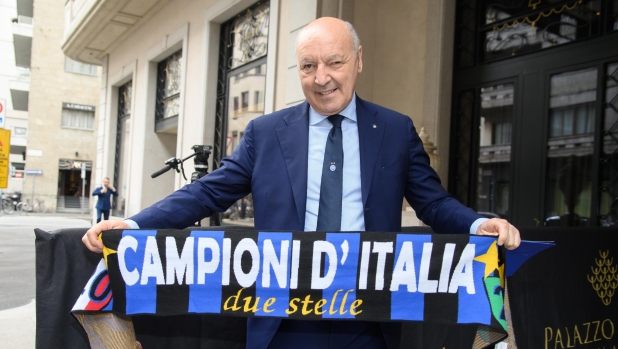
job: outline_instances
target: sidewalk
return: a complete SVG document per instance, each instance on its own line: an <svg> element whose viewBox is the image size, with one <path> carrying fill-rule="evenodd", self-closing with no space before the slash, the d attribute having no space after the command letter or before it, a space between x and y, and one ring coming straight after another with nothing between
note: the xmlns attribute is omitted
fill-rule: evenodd
<svg viewBox="0 0 618 349"><path fill-rule="evenodd" d="M35 349L36 325L36 302L33 298L29 303L15 308L0 310L0 349ZM36 213L32 212L25 213L21 212L15 212L11 214L0 214L0 224L5 228L13 226L32 226L40 223L48 229L52 230L62 227L66 227L67 223L77 227L88 227L92 225L92 213L87 213L83 214L80 212ZM122 219L115 217L110 217L110 219Z"/></svg>
<svg viewBox="0 0 618 349"><path fill-rule="evenodd" d="M27 217L25 216L48 217L59 217L73 219L81 219L91 221L93 216L90 212L86 212L83 214L80 212L46 212L42 213L32 212L18 212L16 211L10 214L1 214L8 216L20 216ZM114 219L111 216L110 219Z"/></svg>
<svg viewBox="0 0 618 349"><path fill-rule="evenodd" d="M35 300L32 300L31 302L20 307L0 311L0 348L23 349L31 349L35 347L36 308Z"/></svg>
<svg viewBox="0 0 618 349"><path fill-rule="evenodd" d="M80 219L92 222L93 218L94 217L92 213L86 212L82 214L81 212L46 212L42 213L32 212L14 212L10 214L1 213L0 217L5 216L13 216L18 217L20 216L25 217L29 216L42 217L58 217L72 219ZM124 220L124 218L112 216L110 216L108 220Z"/></svg>

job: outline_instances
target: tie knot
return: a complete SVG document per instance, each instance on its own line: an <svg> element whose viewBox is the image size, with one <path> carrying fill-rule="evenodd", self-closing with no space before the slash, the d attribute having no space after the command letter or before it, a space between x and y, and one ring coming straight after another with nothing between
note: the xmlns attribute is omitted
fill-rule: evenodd
<svg viewBox="0 0 618 349"><path fill-rule="evenodd" d="M333 126L337 128L341 128L341 124L343 119L344 119L344 116L337 114L336 115L332 115L328 117L329 121L333 124Z"/></svg>

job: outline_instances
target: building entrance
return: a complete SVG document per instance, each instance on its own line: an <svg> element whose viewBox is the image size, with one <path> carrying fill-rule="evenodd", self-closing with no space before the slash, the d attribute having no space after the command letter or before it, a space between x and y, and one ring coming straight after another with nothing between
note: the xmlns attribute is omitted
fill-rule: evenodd
<svg viewBox="0 0 618 349"><path fill-rule="evenodd" d="M549 1L459 0L453 91L449 191L461 201L487 216L507 218L517 226L618 226L618 151L618 44L618 7L615 1Z"/></svg>
<svg viewBox="0 0 618 349"><path fill-rule="evenodd" d="M83 180L85 183L83 209L87 212L89 211L90 185L92 162L66 159L60 159L59 164L57 211L72 210L82 210L82 194ZM81 173L82 163L86 163L86 179L81 179Z"/></svg>

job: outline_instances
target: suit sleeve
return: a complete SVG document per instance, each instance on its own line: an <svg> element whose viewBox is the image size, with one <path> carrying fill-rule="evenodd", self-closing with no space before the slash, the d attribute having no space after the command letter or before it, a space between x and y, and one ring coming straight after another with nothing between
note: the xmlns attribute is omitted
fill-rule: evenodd
<svg viewBox="0 0 618 349"><path fill-rule="evenodd" d="M97 196L101 195L101 187L97 187L93 192L92 194L93 196Z"/></svg>
<svg viewBox="0 0 618 349"><path fill-rule="evenodd" d="M217 212L223 212L237 200L250 193L254 156L253 121L246 128L245 133L238 146L230 157L222 160L218 169L194 182L186 185L182 188L130 218L138 224L140 228L154 228L158 229L167 228L182 229L192 225L196 222Z"/></svg>
<svg viewBox="0 0 618 349"><path fill-rule="evenodd" d="M409 118L407 122L409 141L409 151L410 157L409 161L405 197L416 212L417 216L426 224L430 226L435 232L448 234L469 233L471 226L475 220L482 217L471 209L463 205L448 193L442 186L438 175L430 165L429 158L423 147L422 142Z"/></svg>

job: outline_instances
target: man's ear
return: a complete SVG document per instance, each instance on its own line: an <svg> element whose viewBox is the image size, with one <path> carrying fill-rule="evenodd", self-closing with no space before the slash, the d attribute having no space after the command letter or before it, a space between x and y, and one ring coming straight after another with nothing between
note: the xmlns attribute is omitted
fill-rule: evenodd
<svg viewBox="0 0 618 349"><path fill-rule="evenodd" d="M358 57L358 73L361 73L362 71L363 66L362 61L362 46L359 46Z"/></svg>

